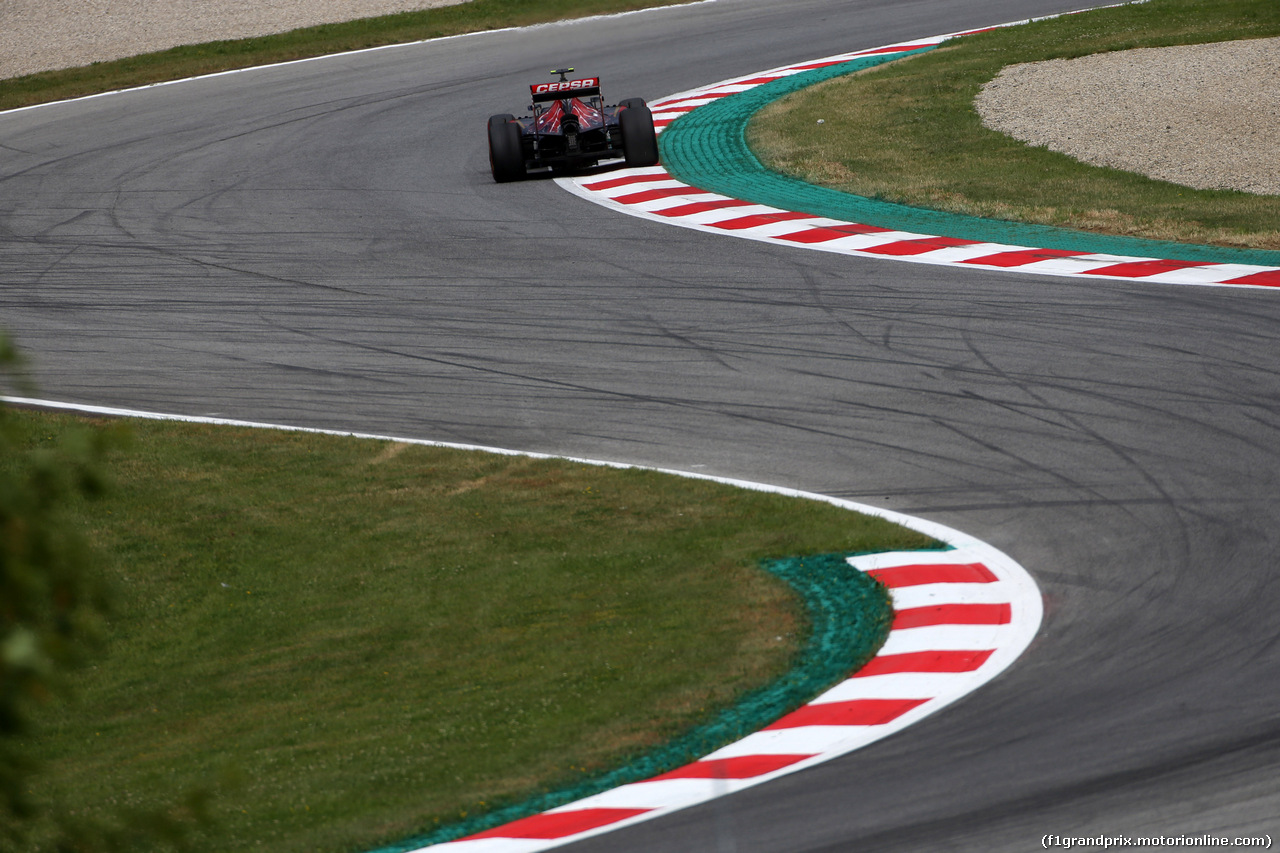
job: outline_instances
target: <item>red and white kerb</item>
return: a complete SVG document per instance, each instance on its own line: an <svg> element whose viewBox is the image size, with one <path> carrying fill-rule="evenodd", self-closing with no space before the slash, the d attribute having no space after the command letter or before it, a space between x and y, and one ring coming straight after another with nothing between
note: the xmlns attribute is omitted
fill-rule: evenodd
<svg viewBox="0 0 1280 853"><path fill-rule="evenodd" d="M944 707L994 677L1020 654L1038 629L1043 609L1035 585L1020 567L988 546L975 542L951 552L896 552L849 558L850 565L877 578L889 588L896 616L885 645L867 666L804 706L759 731L683 767L452 842L436 845L428 849L461 853L533 853L566 844L716 798L834 758L885 737Z"/></svg>
<svg viewBox="0 0 1280 853"><path fill-rule="evenodd" d="M628 214L683 227L777 244L849 255L1040 274L1149 281L1168 284L1258 287L1280 287L1280 268L1244 264L1199 262L1009 245L906 232L756 204L711 192L676 180L660 167L614 170L603 176L556 179L562 187L590 201ZM719 98L805 71L842 63L858 57L904 52L935 45L964 32L815 60L720 83L665 98L650 104L658 131L682 115Z"/></svg>
<svg viewBox="0 0 1280 853"><path fill-rule="evenodd" d="M824 503L889 520L947 544L951 550L890 552L849 558L850 565L875 577L889 589L896 616L885 644L867 665L796 711L731 744L674 770L430 849L458 853L528 853L545 850L685 808L827 761L886 737L939 710L999 675L1023 653L1038 631L1044 611L1040 591L1028 573L1011 558L982 541L938 523L847 500L753 482L675 471L662 472ZM410 438L293 427L217 418L166 414L26 398L0 397L2 402L89 414L319 433L541 458L547 455ZM569 460L619 469L634 466L584 459Z"/></svg>

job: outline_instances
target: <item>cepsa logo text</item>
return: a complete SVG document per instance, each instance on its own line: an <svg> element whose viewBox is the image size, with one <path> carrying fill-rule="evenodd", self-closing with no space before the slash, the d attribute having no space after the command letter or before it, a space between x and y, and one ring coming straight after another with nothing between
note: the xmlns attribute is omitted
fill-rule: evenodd
<svg viewBox="0 0 1280 853"><path fill-rule="evenodd" d="M599 78L592 77L569 81L562 81L549 83L535 84L530 86L532 94L536 95L563 91L568 92L599 87Z"/></svg>

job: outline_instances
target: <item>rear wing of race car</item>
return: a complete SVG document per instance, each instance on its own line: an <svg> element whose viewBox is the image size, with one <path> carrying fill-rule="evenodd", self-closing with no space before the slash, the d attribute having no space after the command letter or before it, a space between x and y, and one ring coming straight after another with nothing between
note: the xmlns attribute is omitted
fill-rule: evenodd
<svg viewBox="0 0 1280 853"><path fill-rule="evenodd" d="M564 80L530 85L531 97L534 103L600 95L600 82L598 77L589 77L575 80Z"/></svg>

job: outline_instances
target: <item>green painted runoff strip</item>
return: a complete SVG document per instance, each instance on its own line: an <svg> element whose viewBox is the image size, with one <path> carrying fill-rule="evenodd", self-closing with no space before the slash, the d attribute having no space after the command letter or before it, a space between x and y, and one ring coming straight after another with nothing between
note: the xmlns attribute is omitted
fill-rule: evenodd
<svg viewBox="0 0 1280 853"><path fill-rule="evenodd" d="M861 669L881 648L892 625L893 613L887 589L873 578L849 565L846 554L826 554L767 561L762 566L791 585L802 598L809 621L809 635L793 669L777 681L751 692L732 707L688 733L619 767L572 787L551 792L461 821L391 846L379 848L372 853L400 853L461 838L681 767L763 728Z"/></svg>
<svg viewBox="0 0 1280 853"><path fill-rule="evenodd" d="M1017 246L1209 263L1233 263L1280 267L1280 251L1237 249L1086 232L1051 226L996 220L913 207L850 194L814 185L768 170L751 152L745 139L749 119L768 104L802 88L935 48L928 47L904 52L870 56L789 76L714 101L680 116L659 135L662 164L672 176L688 184L737 199L839 220L914 233Z"/></svg>

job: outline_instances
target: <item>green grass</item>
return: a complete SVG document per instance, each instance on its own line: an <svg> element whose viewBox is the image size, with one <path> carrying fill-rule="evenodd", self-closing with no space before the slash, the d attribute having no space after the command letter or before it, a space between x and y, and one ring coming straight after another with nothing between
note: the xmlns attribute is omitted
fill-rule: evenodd
<svg viewBox="0 0 1280 853"><path fill-rule="evenodd" d="M585 16L616 13L677 3L684 0L473 0L457 5L301 29L270 36L184 46L130 58L0 80L0 110L235 69L507 27L516 27Z"/></svg>
<svg viewBox="0 0 1280 853"><path fill-rule="evenodd" d="M1280 249L1280 197L1193 189L1117 170L1083 165L1068 156L1024 144L984 127L972 103L980 89L1007 65L1145 47L1160 47L1280 35L1280 5L1273 0L1154 0L1145 4L1101 10L972 35L917 56L815 86L774 103L752 118L747 140L758 158L775 171L856 195L958 213L1157 239L1265 249Z"/></svg>
<svg viewBox="0 0 1280 853"><path fill-rule="evenodd" d="M302 433L131 421L132 441L109 461L115 485L105 498L72 508L104 558L117 603L105 654L77 676L74 702L49 709L28 745L46 762L33 794L89 817L159 807L230 768L241 780L215 800L216 825L198 835L200 850L363 851L549 788L576 783L677 736L787 670L807 627L790 589L758 566L763 557L930 546L925 536L830 506L657 473ZM56 445L77 418L14 411L30 449Z"/></svg>

